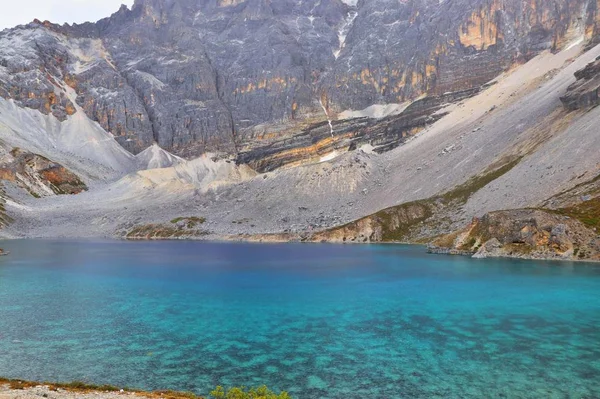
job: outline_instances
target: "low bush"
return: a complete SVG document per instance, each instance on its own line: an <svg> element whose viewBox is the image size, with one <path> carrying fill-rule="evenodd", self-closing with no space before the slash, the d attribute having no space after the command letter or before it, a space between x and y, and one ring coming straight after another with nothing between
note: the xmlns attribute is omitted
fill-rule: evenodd
<svg viewBox="0 0 600 399"><path fill-rule="evenodd" d="M244 387L236 387L225 390L223 387L219 386L209 394L211 397L217 399L291 399L287 392L282 392L278 394L274 393L265 386L260 386L262 387L248 389Z"/></svg>

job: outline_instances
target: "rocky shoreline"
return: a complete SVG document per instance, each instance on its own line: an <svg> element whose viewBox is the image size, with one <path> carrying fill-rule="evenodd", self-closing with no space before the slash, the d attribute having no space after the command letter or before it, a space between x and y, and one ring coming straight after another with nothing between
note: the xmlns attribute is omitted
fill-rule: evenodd
<svg viewBox="0 0 600 399"><path fill-rule="evenodd" d="M591 250L586 247L589 252L581 252L580 243L576 241L575 245L563 237L559 239L549 230L550 241L554 240L558 246L551 245L541 243L529 245L524 242L502 244L495 236L482 243L474 240L472 247L465 246L463 241L458 242L444 243L449 237L454 241L457 237L455 233L435 239L432 243L426 243L426 252L433 255L462 256L482 259L486 258L505 258L529 260L570 261L593 263L600 263L600 258L597 253L596 249ZM160 241L183 240L199 241L263 243L267 244L290 243L320 244L321 243L347 245L356 244L419 245L423 247L424 243L416 242L388 241L347 241L320 239L322 233L310 234L292 234L280 233L251 235L219 236L212 235L198 236L163 236L151 234L143 237L125 237L124 239L130 241ZM570 245L569 250L560 253L560 245ZM598 245L592 241L592 248ZM561 229L562 225L557 228Z"/></svg>
<svg viewBox="0 0 600 399"><path fill-rule="evenodd" d="M21 380L0 378L0 399L38 399L42 398L55 399L105 399L142 398L165 399L204 399L190 392L162 391L155 391L151 392L138 390L124 389L108 385L91 385L79 382L65 383L41 383Z"/></svg>
<svg viewBox="0 0 600 399"><path fill-rule="evenodd" d="M430 254L442 255L463 256L467 256L471 257L476 253L468 250L461 250L453 248L448 248L440 247L433 245L429 245L427 248L427 252Z"/></svg>

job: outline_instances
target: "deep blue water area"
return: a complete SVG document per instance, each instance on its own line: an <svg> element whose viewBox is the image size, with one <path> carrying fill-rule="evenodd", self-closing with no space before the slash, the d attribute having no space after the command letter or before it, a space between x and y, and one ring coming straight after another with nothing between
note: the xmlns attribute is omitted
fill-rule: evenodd
<svg viewBox="0 0 600 399"><path fill-rule="evenodd" d="M1 243L11 254L0 259L0 376L33 380L80 381L138 388L187 390L206 395L216 384L253 386L265 384L276 390L288 390L295 399L316 398L600 398L600 266L593 264L474 259L428 255L422 247L383 245L270 244L172 242L51 241L21 240Z"/></svg>

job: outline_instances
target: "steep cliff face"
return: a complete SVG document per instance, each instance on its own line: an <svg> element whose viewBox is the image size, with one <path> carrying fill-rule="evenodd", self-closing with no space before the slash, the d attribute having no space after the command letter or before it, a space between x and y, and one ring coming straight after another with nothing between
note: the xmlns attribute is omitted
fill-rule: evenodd
<svg viewBox="0 0 600 399"><path fill-rule="evenodd" d="M562 48L578 37L592 42L600 37L597 0L447 0L371 0L351 4L338 0L137 0L131 10L123 7L111 17L94 23L61 27L40 21L0 33L0 96L64 120L77 111L77 105L128 150L136 154L154 143L178 155L194 156L210 149L235 154L243 147L260 145L262 138L280 136L279 124L287 123L294 134L309 121L335 120L339 111L364 109L375 104L393 104L413 100L423 95L433 96L477 88L511 66L528 59L543 50Z"/></svg>
<svg viewBox="0 0 600 399"><path fill-rule="evenodd" d="M586 29L594 29L595 10L590 1L514 1L510 0L404 1L391 1L360 2L354 26L347 38L345 48L323 81L333 109L359 108L369 103L384 102L400 102L424 94L436 94L467 89L489 81L501 71L546 49L557 50L569 41L584 36Z"/></svg>
<svg viewBox="0 0 600 399"><path fill-rule="evenodd" d="M4 98L10 98L15 100L24 107L36 109L46 114L53 113L58 119L63 120L75 111L72 103L60 88L66 75L67 60L69 54L64 46L60 46L56 37L52 35L42 26L33 26L23 29L17 28L10 31L3 31L0 37L0 95Z"/></svg>
<svg viewBox="0 0 600 399"><path fill-rule="evenodd" d="M52 114L62 121L75 114L78 103L89 117L100 123L103 128L113 134L122 146L131 151L136 152L146 147L152 138L152 132L144 106L138 95L118 71L110 54L100 39L96 38L76 37L58 32L55 26L35 22L26 27L20 27L0 33L0 93L2 97L15 100L21 106L38 110L45 114Z"/></svg>
<svg viewBox="0 0 600 399"><path fill-rule="evenodd" d="M586 29L586 38L588 41L588 49L600 43L600 0L591 0L588 4L587 16Z"/></svg>

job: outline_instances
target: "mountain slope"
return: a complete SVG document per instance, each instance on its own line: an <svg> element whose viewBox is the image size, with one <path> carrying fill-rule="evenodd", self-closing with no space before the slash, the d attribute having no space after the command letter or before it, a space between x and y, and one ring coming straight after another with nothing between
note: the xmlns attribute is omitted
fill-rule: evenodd
<svg viewBox="0 0 600 399"><path fill-rule="evenodd" d="M455 207L428 201L445 211L409 236L406 241L428 237L458 229L473 217L509 206L517 208L533 206L599 172L595 155L600 149L595 127L600 119L600 107L587 112L567 114L559 98L575 80L574 73L600 55L600 46L578 57L580 48L575 47L555 55L545 53L498 79L497 83L460 105L451 107L448 114L401 147L379 155L355 149L332 160L269 172L257 175L232 169L225 174L211 172L220 182L217 186L202 178L189 178L190 174L179 167L145 171L75 197L21 200L28 209L7 207L17 221L8 230L11 234L32 236L75 235L107 236L125 233L137 225L167 223L177 217L197 216L208 219L203 226L214 238L233 235L239 238L287 231L287 238L296 238L335 226L339 226L386 208L456 192L450 199L460 199ZM225 171L236 165L215 159L217 169ZM340 236L318 233L313 239L342 240ZM464 185L475 176L489 176L475 184ZM508 161L511 167L500 173L494 173ZM549 163L563 166L555 171L547 169ZM553 126L558 119L566 123ZM578 151L582 157L572 157Z"/></svg>
<svg viewBox="0 0 600 399"><path fill-rule="evenodd" d="M600 175L597 155L600 151L598 91L597 1L570 0L535 2L514 0L364 1L352 5L335 0L298 2L251 0L242 1L138 0L130 11L124 6L113 16L93 24L61 26L37 22L0 33L0 113L0 138L6 148L18 147L61 165L77 175L90 190L71 196L34 198L12 181L4 181L7 215L14 220L1 234L14 237L174 237L273 240L429 242L447 234L456 234L474 219L506 209L541 208L552 215L589 217L592 201L577 202L574 190ZM181 230L172 221L203 220L202 229ZM502 215L523 219L524 210ZM582 235L593 240L594 231Z"/></svg>

